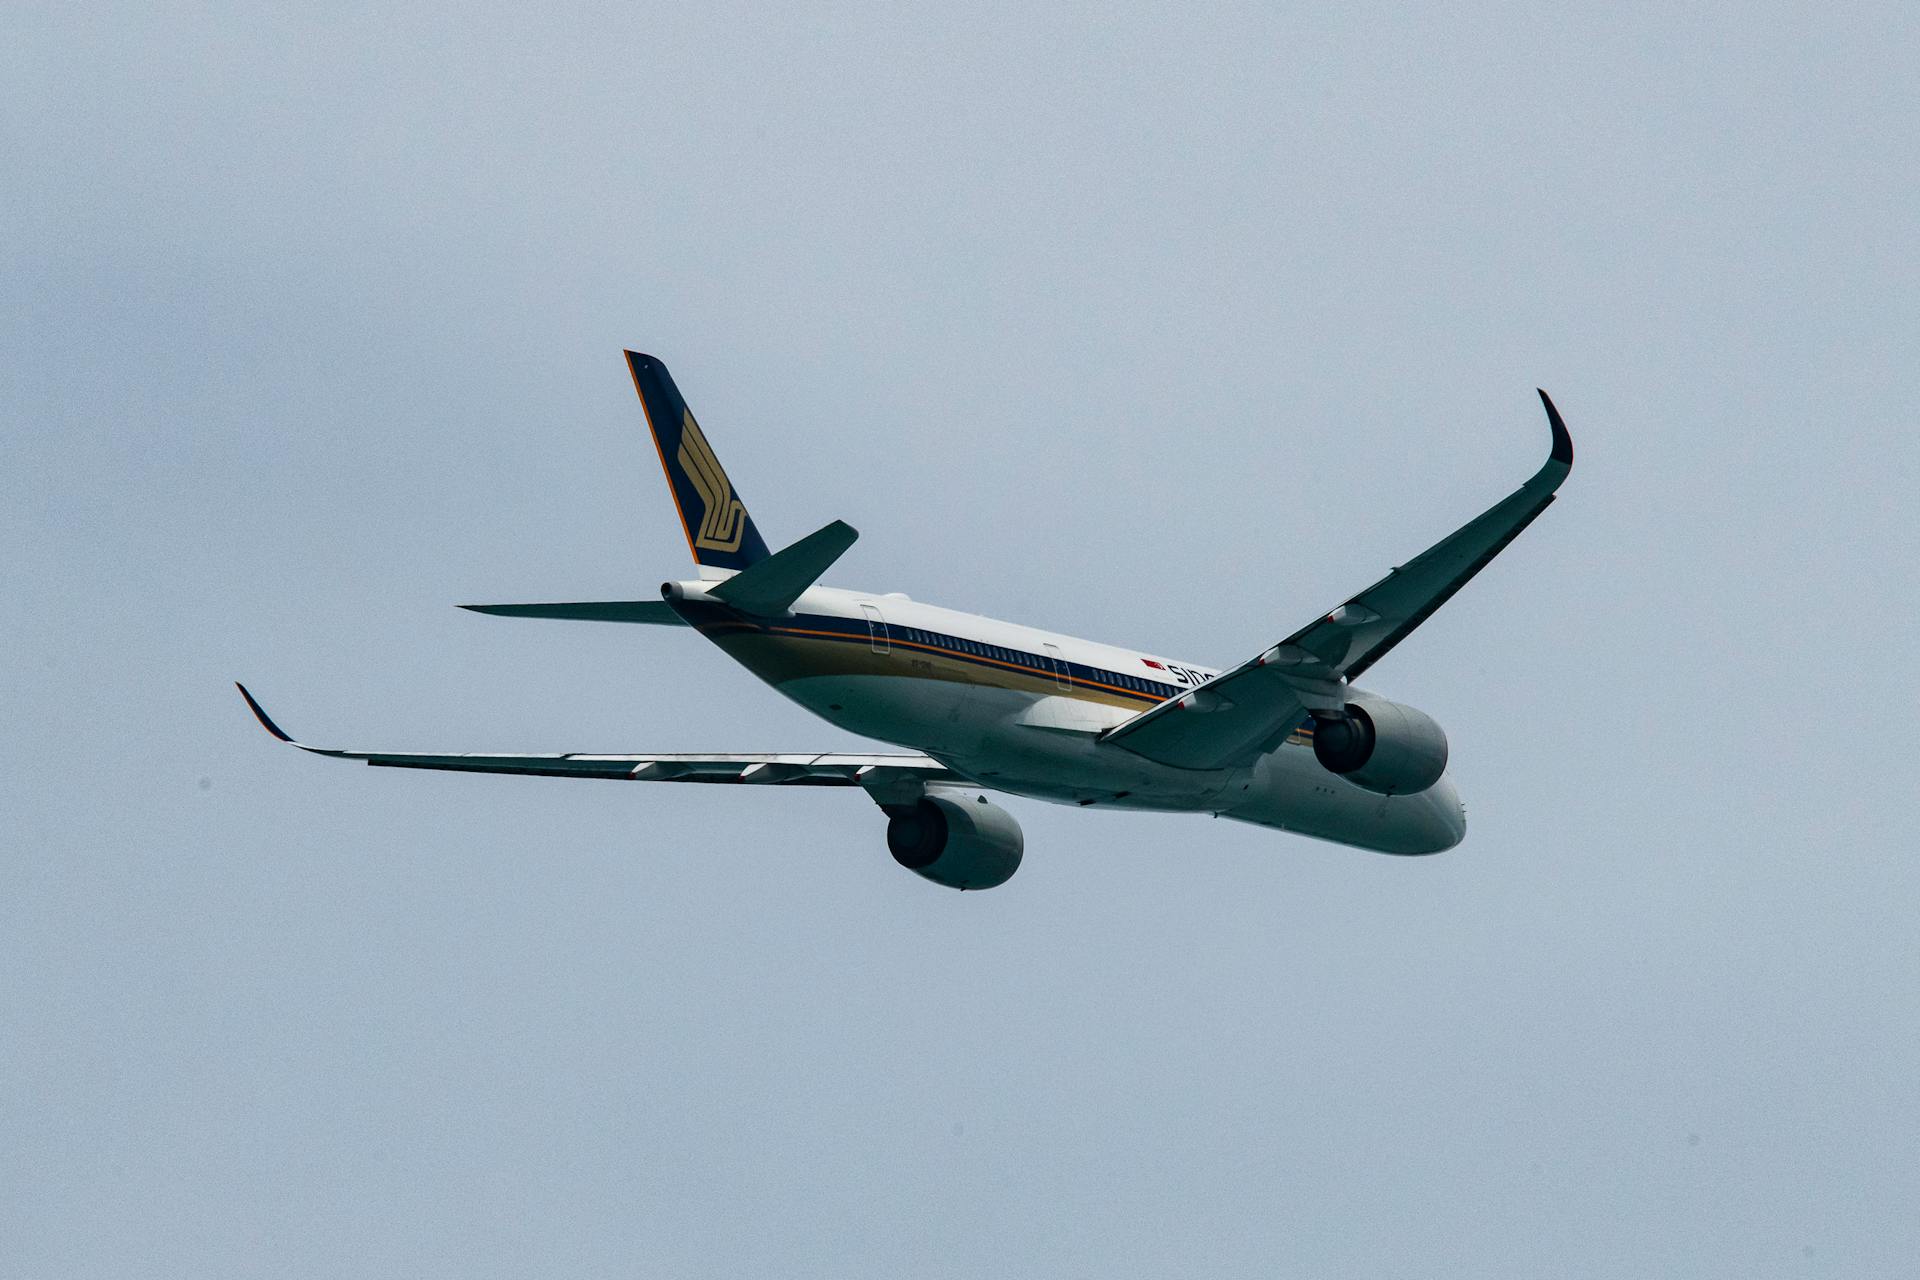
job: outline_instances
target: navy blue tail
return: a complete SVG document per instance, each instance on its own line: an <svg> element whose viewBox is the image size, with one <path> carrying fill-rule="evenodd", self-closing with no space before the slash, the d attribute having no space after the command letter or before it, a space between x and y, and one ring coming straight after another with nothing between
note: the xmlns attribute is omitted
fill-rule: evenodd
<svg viewBox="0 0 1920 1280"><path fill-rule="evenodd" d="M768 557L768 548L664 365L651 356L627 350L626 357L695 562L704 568L742 570Z"/></svg>

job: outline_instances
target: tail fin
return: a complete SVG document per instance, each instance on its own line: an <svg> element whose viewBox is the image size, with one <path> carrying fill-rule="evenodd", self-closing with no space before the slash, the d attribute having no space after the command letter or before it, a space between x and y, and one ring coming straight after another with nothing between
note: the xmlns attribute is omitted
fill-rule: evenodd
<svg viewBox="0 0 1920 1280"><path fill-rule="evenodd" d="M769 550L662 362L648 355L627 351L626 357L694 559L703 577L716 576L708 570L741 571L767 558Z"/></svg>

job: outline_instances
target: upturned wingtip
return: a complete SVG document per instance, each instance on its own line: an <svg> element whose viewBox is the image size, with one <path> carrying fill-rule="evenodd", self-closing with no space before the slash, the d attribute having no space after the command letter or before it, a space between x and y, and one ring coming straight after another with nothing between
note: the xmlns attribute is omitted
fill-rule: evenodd
<svg viewBox="0 0 1920 1280"><path fill-rule="evenodd" d="M1570 435L1558 410L1545 390L1536 388L1548 417L1552 438L1551 459L1570 468L1573 462L1573 447Z"/></svg>
<svg viewBox="0 0 1920 1280"><path fill-rule="evenodd" d="M277 726L243 684L236 681L236 686L249 708L262 726L273 736L281 741L298 745L290 736Z"/></svg>

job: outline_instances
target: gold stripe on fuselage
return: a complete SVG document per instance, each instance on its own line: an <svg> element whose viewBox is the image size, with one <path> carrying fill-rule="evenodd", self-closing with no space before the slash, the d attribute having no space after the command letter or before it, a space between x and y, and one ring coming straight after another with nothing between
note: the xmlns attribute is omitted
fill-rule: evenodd
<svg viewBox="0 0 1920 1280"><path fill-rule="evenodd" d="M868 637L802 627L781 627L741 621L704 624L700 629L717 646L760 678L774 685L814 676L884 676L929 679L1043 696L1067 697L1138 712L1165 700L1163 696L1124 689L1078 677L1072 690L1060 687L1051 671L979 655L960 655L944 647L893 637L889 653L875 652ZM1311 724L1303 724L1286 735L1285 746L1310 746L1314 738ZM909 657L902 650L917 651Z"/></svg>
<svg viewBox="0 0 1920 1280"><path fill-rule="evenodd" d="M932 679L1046 696L1070 697L1139 711L1162 700L1158 696L1079 679L1070 689L1061 685L1053 672L976 655L955 655L937 646L892 638L889 653L876 652L865 637L796 627L721 624L701 628L716 645L759 677L774 685L811 676L860 675Z"/></svg>

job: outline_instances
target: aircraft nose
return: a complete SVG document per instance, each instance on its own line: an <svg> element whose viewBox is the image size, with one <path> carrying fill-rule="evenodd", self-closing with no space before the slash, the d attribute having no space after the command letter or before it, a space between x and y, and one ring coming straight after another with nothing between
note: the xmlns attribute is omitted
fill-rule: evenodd
<svg viewBox="0 0 1920 1280"><path fill-rule="evenodd" d="M1427 802L1426 824L1432 842L1431 853L1444 851L1459 845L1466 834L1466 818L1464 805L1450 777L1444 776L1422 796Z"/></svg>
<svg viewBox="0 0 1920 1280"><path fill-rule="evenodd" d="M1433 855L1454 848L1464 839L1466 826L1464 807L1450 778L1445 775L1431 787L1416 794L1393 798L1381 812L1388 825L1382 829L1380 842L1367 847L1403 856Z"/></svg>

